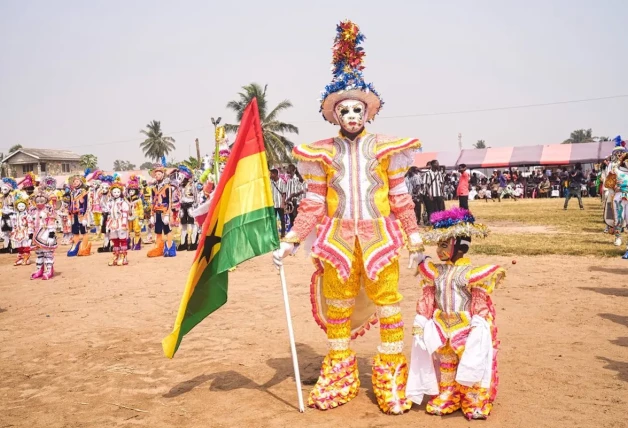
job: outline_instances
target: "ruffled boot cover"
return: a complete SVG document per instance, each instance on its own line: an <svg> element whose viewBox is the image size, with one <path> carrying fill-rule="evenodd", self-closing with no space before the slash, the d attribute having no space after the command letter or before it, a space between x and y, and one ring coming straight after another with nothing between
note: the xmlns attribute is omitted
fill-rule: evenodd
<svg viewBox="0 0 628 428"><path fill-rule="evenodd" d="M373 389L379 406L384 413L397 415L402 414L411 408L412 402L406 398L405 392L408 376L408 366L407 361L404 355L395 356L395 360L391 361L385 361L379 353L374 360L372 378Z"/></svg>
<svg viewBox="0 0 628 428"><path fill-rule="evenodd" d="M357 361L355 352L351 351L348 356L341 358L333 358L328 354L323 361L318 381L310 393L307 406L323 410L331 409L347 403L358 395L360 383L359 378Z"/></svg>

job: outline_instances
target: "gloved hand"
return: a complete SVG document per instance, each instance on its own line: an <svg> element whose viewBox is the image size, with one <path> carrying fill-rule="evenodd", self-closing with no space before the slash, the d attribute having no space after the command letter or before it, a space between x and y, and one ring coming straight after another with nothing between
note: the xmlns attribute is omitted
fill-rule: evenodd
<svg viewBox="0 0 628 428"><path fill-rule="evenodd" d="M169 217L168 215L164 215L162 218L163 223L164 225L168 225L169 223Z"/></svg>
<svg viewBox="0 0 628 428"><path fill-rule="evenodd" d="M153 225L155 224L155 216L151 216L150 219L150 224Z"/></svg>
<svg viewBox="0 0 628 428"><path fill-rule="evenodd" d="M293 243L281 242L280 244L280 248L274 251L273 252L273 261L274 265L278 268L283 265L283 259L287 256L292 254L295 250L295 246Z"/></svg>
<svg viewBox="0 0 628 428"><path fill-rule="evenodd" d="M416 269L418 265L424 261L427 257L421 252L410 252L409 257L409 262L408 269Z"/></svg>
<svg viewBox="0 0 628 428"><path fill-rule="evenodd" d="M83 219L81 222L81 224L85 227L87 227L88 221L87 223L87 219Z"/></svg>

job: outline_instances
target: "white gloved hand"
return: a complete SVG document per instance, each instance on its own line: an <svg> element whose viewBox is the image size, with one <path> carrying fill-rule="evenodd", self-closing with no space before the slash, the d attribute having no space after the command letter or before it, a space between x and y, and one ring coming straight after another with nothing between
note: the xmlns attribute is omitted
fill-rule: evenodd
<svg viewBox="0 0 628 428"><path fill-rule="evenodd" d="M164 225L168 225L169 223L169 217L170 216L166 215L162 217L162 220Z"/></svg>
<svg viewBox="0 0 628 428"><path fill-rule="evenodd" d="M155 218L156 217L152 216L150 218L150 224L153 225L155 224Z"/></svg>
<svg viewBox="0 0 628 428"><path fill-rule="evenodd" d="M409 262L408 269L416 269L416 267L426 259L426 256L421 252L410 252L409 257Z"/></svg>
<svg viewBox="0 0 628 428"><path fill-rule="evenodd" d="M81 223L83 227L87 227L87 223L88 224L86 219L85 219L81 221Z"/></svg>
<svg viewBox="0 0 628 428"><path fill-rule="evenodd" d="M274 265L278 268L283 265L283 259L294 252L296 246L292 243L285 242L281 242L279 249L273 251L273 261Z"/></svg>

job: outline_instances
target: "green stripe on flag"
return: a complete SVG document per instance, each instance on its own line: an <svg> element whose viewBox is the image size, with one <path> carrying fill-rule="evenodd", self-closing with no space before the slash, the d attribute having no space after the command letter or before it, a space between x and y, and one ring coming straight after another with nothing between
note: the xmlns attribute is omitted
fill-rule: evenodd
<svg viewBox="0 0 628 428"><path fill-rule="evenodd" d="M228 287L228 270L253 257L273 251L279 247L279 239L277 229L276 215L273 206L243 214L234 218L224 225L220 248L201 276L188 302L176 346L175 353L178 348L183 336L210 314L226 303Z"/></svg>

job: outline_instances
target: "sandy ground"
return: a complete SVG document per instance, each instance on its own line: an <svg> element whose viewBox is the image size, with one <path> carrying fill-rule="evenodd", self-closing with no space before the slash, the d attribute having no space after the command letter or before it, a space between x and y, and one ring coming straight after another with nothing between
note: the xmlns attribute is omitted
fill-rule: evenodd
<svg viewBox="0 0 628 428"><path fill-rule="evenodd" d="M370 388L370 362L378 341L377 328L353 344L359 355L362 385L359 396L346 406L326 412L309 409L302 415L295 410L296 398L279 277L265 256L245 263L230 275L230 301L186 336L174 360L163 358L160 340L171 331L192 254L181 254L175 259L147 259L143 253L132 255L129 267L109 268L107 254L69 260L61 251L57 263L57 276L50 282L28 280L32 267L12 267L12 255L0 257L0 427L85 427L144 426L148 427L295 426L538 427L628 427L626 416L628 397L628 260L569 257L519 258L515 266L506 258L474 257L474 263L498 262L507 266L509 276L505 286L495 292L501 343L500 362L501 385L493 413L487 422L467 422L459 412L444 418L429 416L416 404L405 416L386 416L379 411ZM326 347L324 333L314 324L309 306L310 263L300 255L287 261L287 274L305 396L316 379ZM404 267L401 282L407 326L411 324L417 293L415 278Z"/></svg>

